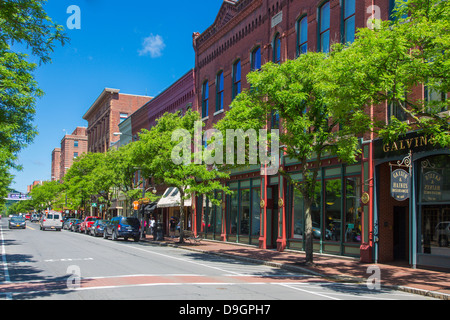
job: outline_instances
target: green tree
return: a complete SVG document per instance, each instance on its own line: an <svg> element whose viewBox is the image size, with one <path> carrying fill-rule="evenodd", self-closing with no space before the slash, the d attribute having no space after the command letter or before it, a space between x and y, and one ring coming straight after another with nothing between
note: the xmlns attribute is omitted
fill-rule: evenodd
<svg viewBox="0 0 450 320"><path fill-rule="evenodd" d="M364 112L364 108L358 106L357 102L348 99L344 102L334 98L333 93L336 86L332 79L333 75L329 70L331 61L324 53L308 53L295 60L290 60L280 65L272 63L268 63L263 66L261 71L252 72L247 76L251 89L243 91L232 103L232 107L222 120L215 125L226 136L226 130L251 129L258 130L278 126L274 120L280 119L279 129L280 150L271 150L271 152L279 152L289 158L297 160L300 164L300 171L303 177L301 182L296 181L281 167L278 172L296 189L302 194L305 204L305 240L306 262L313 263L312 207L318 184L317 180L321 161L326 156L338 156L343 162L354 163L360 152L360 147L358 139L370 123L370 119Z"/></svg>
<svg viewBox="0 0 450 320"><path fill-rule="evenodd" d="M340 83L335 89L335 98L347 101L349 96L359 103L383 108L390 105L393 111L388 122L383 119L373 119L373 129L386 140L392 141L409 131L416 130L431 137L430 141L443 147L450 146L450 117L448 113L449 101L447 95L450 90L450 32L450 2L438 0L398 0L396 4L396 9L391 20L378 23L377 29L360 29L356 39L351 46L335 45L330 58L333 62L329 68L336 76L336 83ZM421 84L426 86L424 99L412 94Z"/></svg>
<svg viewBox="0 0 450 320"><path fill-rule="evenodd" d="M63 185L56 181L48 181L39 186L34 187L30 193L32 200L29 201L35 209L44 209L48 207L55 209L61 209L61 207L57 204L61 202L62 194L64 189Z"/></svg>
<svg viewBox="0 0 450 320"><path fill-rule="evenodd" d="M63 27L54 23L46 13L43 7L46 1L34 0L19 1L15 0L0 0L0 173L4 176L11 168L22 169L15 162L18 152L24 147L32 142L37 132L33 124L36 100L44 94L38 87L33 75L37 65L27 61L28 55L18 52L18 44L26 48L34 56L39 58L40 63L47 63L51 61L50 56L57 42L64 44L67 39L63 32ZM1 189L0 193L5 192Z"/></svg>
<svg viewBox="0 0 450 320"><path fill-rule="evenodd" d="M180 242L184 242L184 223L185 213L184 206L185 200L194 195L192 194L209 196L210 200L215 204L221 203L213 197L214 190L221 190L229 194L228 188L224 185L222 180L230 178L228 174L207 166L204 162L197 164L194 161L195 153L191 153L191 141L194 136L196 125L200 123L200 115L196 112L189 111L183 116L178 113L165 113L158 121L156 125L149 130L144 130L139 134L140 139L135 143L135 163L141 168L142 172L153 177L157 183L161 183L168 187L173 187L177 188L180 194ZM181 157L185 157L186 161L181 162L175 161L174 154ZM181 156L180 144L185 146L183 155ZM174 132L182 133L177 136L173 136Z"/></svg>
<svg viewBox="0 0 450 320"><path fill-rule="evenodd" d="M83 210L84 212L89 204L93 196L97 196L105 188L103 184L97 183L98 179L98 175L101 171L106 157L104 153L86 153L88 154L83 154L76 159L73 164L64 177L64 185L69 199L72 205L71 209Z"/></svg>

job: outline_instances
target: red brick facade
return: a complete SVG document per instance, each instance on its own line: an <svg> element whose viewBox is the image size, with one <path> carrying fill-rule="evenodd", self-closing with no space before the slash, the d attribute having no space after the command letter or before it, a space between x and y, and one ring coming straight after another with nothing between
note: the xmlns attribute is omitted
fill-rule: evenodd
<svg viewBox="0 0 450 320"><path fill-rule="evenodd" d="M60 173L59 180L63 180L63 178L67 172L67 171L72 165L75 158L87 152L88 148L88 140L86 131L86 127L77 127L71 135L65 135L61 141L60 156Z"/></svg>
<svg viewBox="0 0 450 320"><path fill-rule="evenodd" d="M132 135L135 136L143 129L149 129L156 124L156 120L162 116L165 112L173 113L181 110L183 113L189 108L196 109L196 105L194 79L194 74L193 70L190 70L167 89L147 103L141 108L131 115L132 119Z"/></svg>
<svg viewBox="0 0 450 320"><path fill-rule="evenodd" d="M51 181L58 181L60 178L60 164L61 150L60 148L56 148L52 151L52 155L51 174Z"/></svg>
<svg viewBox="0 0 450 320"><path fill-rule="evenodd" d="M87 136L88 134L88 152L106 152L113 143L118 141L120 137L113 134L119 132L118 126L122 119L127 118L145 104L152 99L151 97L134 95L119 93L120 90L106 88L97 99L83 117L88 123Z"/></svg>

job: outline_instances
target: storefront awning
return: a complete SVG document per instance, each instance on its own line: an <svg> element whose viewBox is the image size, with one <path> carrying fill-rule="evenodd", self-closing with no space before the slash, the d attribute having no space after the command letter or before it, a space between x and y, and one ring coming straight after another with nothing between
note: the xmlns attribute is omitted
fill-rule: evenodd
<svg viewBox="0 0 450 320"><path fill-rule="evenodd" d="M152 212L156 209L157 205L157 202L152 202L154 203L151 203L145 206L144 208L144 212L149 213L147 212Z"/></svg>
<svg viewBox="0 0 450 320"><path fill-rule="evenodd" d="M163 196L158 202L157 206L158 208L162 208L179 207L181 202L180 199L180 194L178 189L174 187L169 187L171 188L167 188ZM184 201L184 206L186 207L190 207L192 203L191 199L188 199Z"/></svg>

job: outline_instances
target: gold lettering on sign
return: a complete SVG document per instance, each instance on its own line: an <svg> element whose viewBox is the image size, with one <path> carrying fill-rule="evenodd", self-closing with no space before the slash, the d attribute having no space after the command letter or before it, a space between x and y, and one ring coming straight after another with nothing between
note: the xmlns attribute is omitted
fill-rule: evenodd
<svg viewBox="0 0 450 320"><path fill-rule="evenodd" d="M414 148L423 147L428 145L429 140L427 136L420 136L422 137L417 137L395 141L391 143L384 144L383 146L383 150L385 153L393 151L397 151L402 150Z"/></svg>

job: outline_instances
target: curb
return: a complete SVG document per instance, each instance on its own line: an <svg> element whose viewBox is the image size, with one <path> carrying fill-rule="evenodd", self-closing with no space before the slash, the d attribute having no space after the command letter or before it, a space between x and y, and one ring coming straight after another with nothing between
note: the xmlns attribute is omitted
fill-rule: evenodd
<svg viewBox="0 0 450 320"><path fill-rule="evenodd" d="M228 254L205 250L164 242L162 241L144 240L146 243L160 246L164 246L196 252L225 257L233 259L252 263L262 265L298 272L309 274L315 277L320 277L332 281L339 282L362 283L368 281L365 278L348 276L343 275L339 276L331 276L301 267L288 265L281 263L253 258L244 257ZM420 295L442 300L450 300L450 294L404 286L394 285L381 285L382 288L392 290L396 290L408 293Z"/></svg>

